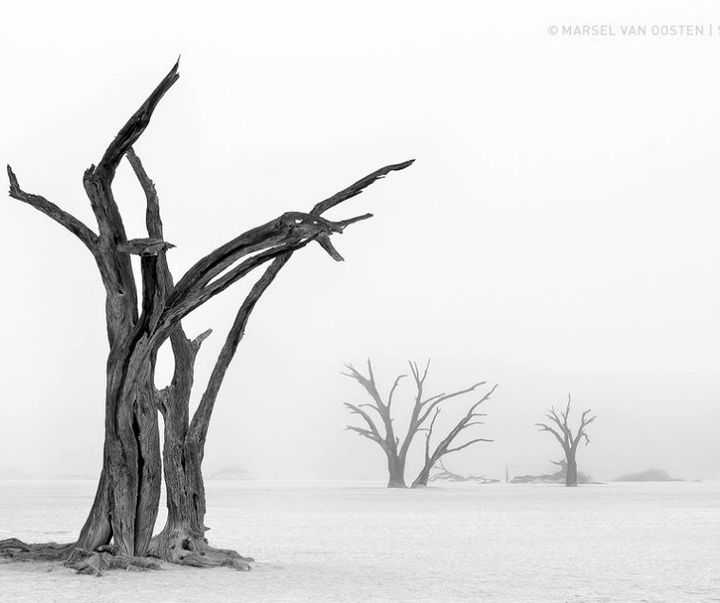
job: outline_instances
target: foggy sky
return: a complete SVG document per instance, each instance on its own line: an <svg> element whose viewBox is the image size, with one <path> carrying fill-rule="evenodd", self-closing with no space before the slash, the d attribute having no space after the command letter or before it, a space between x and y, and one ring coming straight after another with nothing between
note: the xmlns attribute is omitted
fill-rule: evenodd
<svg viewBox="0 0 720 603"><path fill-rule="evenodd" d="M347 261L335 264L316 244L296 254L260 302L221 392L207 443L206 474L236 465L263 479L383 479L386 467L380 448L343 430L348 420L342 402L365 402L359 385L340 375L346 361L361 368L370 356L385 393L410 360L433 359L428 384L431 394L461 388L482 379L499 385L478 435L495 439L446 458L452 470L500 477L507 463L512 474L546 471L561 452L551 437L533 427L551 405L562 406L571 392L576 412L591 407L599 417L589 430L592 444L579 452L579 469L602 479L658 466L687 479L719 477L720 245L718 241L720 140L720 37L569 37L547 33L550 25L688 23L720 26L720 8L709 2L580 5L576 3L380 2L160 3L157 7L131 0L118 6L71 0L65 3L7 1L0 29L0 53L5 94L0 95L0 159L12 165L23 189L46 197L94 227L81 176L182 53L179 81L163 99L136 149L159 190L167 240L178 246L167 255L176 279L197 259L241 232L290 210L303 211L383 165L416 158L414 166L386 178L332 212L335 218L371 212L375 218L354 226L333 242ZM3 268L0 475L96 475L101 464L105 354L104 293L91 255L72 235L33 209L8 198L0 204L0 256ZM197 385L204 384L249 281L215 299L185 323L189 336L214 328L198 359ZM114 188L131 238L143 236L143 194L123 163Z"/></svg>

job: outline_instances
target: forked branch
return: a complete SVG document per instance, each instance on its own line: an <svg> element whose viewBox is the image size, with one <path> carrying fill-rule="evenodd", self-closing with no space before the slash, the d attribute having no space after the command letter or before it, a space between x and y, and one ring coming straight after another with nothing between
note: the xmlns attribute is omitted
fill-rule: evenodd
<svg viewBox="0 0 720 603"><path fill-rule="evenodd" d="M387 405L383 400L379 392L374 376L370 359L368 359L368 376L366 377L350 364L346 365L349 372L342 374L356 381L367 391L373 403L360 405L372 408L378 414L382 423L383 434L373 418L359 406L348 403L343 403L353 414L357 414L362 417L368 426L372 435L372 439L382 446L387 453L397 457L397 444L390 409L393 394L401 377L396 380L390 393ZM359 429L348 425L347 428L367 437L370 437L363 433Z"/></svg>
<svg viewBox="0 0 720 603"><path fill-rule="evenodd" d="M484 425L484 421L478 420L487 414L478 412L478 408L491 397L497 388L497 383L484 395L469 407L468 411L449 431L445 437L440 440L431 452L431 441L435 427L436 420L440 412L440 408L436 408L429 426L425 431L425 463L412 487L427 485L430 472L443 456L462 450L476 443L483 442L492 442L493 440L480 437L475 437L460 444L452 446L462 432L476 425Z"/></svg>
<svg viewBox="0 0 720 603"><path fill-rule="evenodd" d="M542 423L536 423L536 426L540 428L539 431L547 431L553 435L567 453L576 449L581 439L586 439L586 444L589 444L589 439L586 433L586 427L592 423L596 418L596 416L589 416L592 410L588 409L581 414L581 422L574 436L569 425L569 418L571 399L570 393L568 396L568 402L565 410L558 415L553 407L546 416L552 424Z"/></svg>
<svg viewBox="0 0 720 603"><path fill-rule="evenodd" d="M10 197L23 202L33 207L52 219L64 227L81 240L81 241L94 255L96 252L97 235L81 221L51 202L39 195L27 193L21 189L16 176L13 171L10 165L7 165L7 172L10 185L9 192Z"/></svg>

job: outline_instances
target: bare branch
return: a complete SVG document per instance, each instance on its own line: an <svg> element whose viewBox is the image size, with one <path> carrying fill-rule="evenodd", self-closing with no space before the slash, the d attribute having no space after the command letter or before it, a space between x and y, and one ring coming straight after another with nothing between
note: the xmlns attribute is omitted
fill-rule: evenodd
<svg viewBox="0 0 720 603"><path fill-rule="evenodd" d="M384 178L389 172L405 169L414 163L414 159L397 164L389 165L379 169L361 179L345 189L337 193L331 197L315 205L310 213L320 215L344 201L353 197L359 194L367 187L379 179Z"/></svg>
<svg viewBox="0 0 720 603"><path fill-rule="evenodd" d="M564 450L566 445L564 438L554 429L546 424L540 423L536 423L535 425L541 428L539 431L547 431L551 433L556 438L563 448Z"/></svg>
<svg viewBox="0 0 720 603"><path fill-rule="evenodd" d="M431 403L425 402L421 405L424 409L424 411L419 418L418 424L422 424L437 405L445 401L470 392L487 383L484 381L475 384L466 389L457 391L450 394L445 394L434 399ZM487 396L489 396L495 388Z"/></svg>
<svg viewBox="0 0 720 603"><path fill-rule="evenodd" d="M372 370L372 365L369 358L367 362L368 365L369 377L365 377L350 364L346 365L350 372L351 373L341 373L359 382L368 393L374 401L375 405L382 416L387 425L389 421L389 413L388 408L383 401L379 394Z"/></svg>
<svg viewBox="0 0 720 603"><path fill-rule="evenodd" d="M373 387L375 387L375 380L373 372L372 367L371 359L369 357L367 360L367 365L369 378L369 382L373 384Z"/></svg>
<svg viewBox="0 0 720 603"><path fill-rule="evenodd" d="M127 122L107 149L100 162L94 170L94 175L101 179L111 180L122 158L130 148L139 138L148 126L154 110L164 95L179 78L179 58L170 71L131 118Z"/></svg>
<svg viewBox="0 0 720 603"><path fill-rule="evenodd" d="M593 416L588 419L587 417L592 410L588 409L582 412L580 425L578 428L577 433L572 443L573 447L577 447L579 441L584 437L587 446L590 442L589 438L584 429L598 417Z"/></svg>
<svg viewBox="0 0 720 603"><path fill-rule="evenodd" d="M468 415L469 417L476 416L487 416L483 413L476 413L475 409L490 398L494 393L498 387L498 384L495 384L486 394L471 406Z"/></svg>
<svg viewBox="0 0 720 603"><path fill-rule="evenodd" d="M422 378L417 363L413 361L408 361L415 384L416 388L416 394L406 434L401 447L401 455L404 457L408 452L415 435L422 424L418 419L423 404L422 400L424 384L429 369L430 359L428 359Z"/></svg>
<svg viewBox="0 0 720 603"><path fill-rule="evenodd" d="M432 359L428 358L421 380L422 383L424 383L427 377L431 360Z"/></svg>
<svg viewBox="0 0 720 603"><path fill-rule="evenodd" d="M438 416L441 410L439 407L435 412L429 426L426 430L425 451L425 462L426 464L431 461L430 448L430 442L435 423Z"/></svg>
<svg viewBox="0 0 720 603"><path fill-rule="evenodd" d="M448 454L459 451L475 443L482 442L491 442L495 441L491 439L480 438L476 438L469 441L459 446L452 448L448 448L445 452L445 454Z"/></svg>
<svg viewBox="0 0 720 603"><path fill-rule="evenodd" d="M163 227L160 213L159 202L159 198L154 183L147 174L139 158L132 147L129 147L126 153L126 156L146 196L146 225L149 237L163 240Z"/></svg>
<svg viewBox="0 0 720 603"><path fill-rule="evenodd" d="M390 409L395 391L398 386L399 382L404 378L407 376L403 374L404 375L399 375L396 379L390 391L387 405L388 409Z"/></svg>
<svg viewBox="0 0 720 603"><path fill-rule="evenodd" d="M97 235L82 222L53 203L41 196L27 193L23 191L20 187L16 176L9 165L7 165L7 172L10 184L9 195L13 198L23 202L35 208L64 227L80 239L89 250L95 255L96 251Z"/></svg>
<svg viewBox="0 0 720 603"><path fill-rule="evenodd" d="M182 277L168 297L167 304L166 319L174 321L185 316L214 296L236 282L257 266L276 257L294 252L321 236L341 231L340 223L332 222L319 217L297 212L288 212L277 219L246 232L213 252L198 262ZM236 262L252 253L256 254L225 273L221 274Z"/></svg>
<svg viewBox="0 0 720 603"><path fill-rule="evenodd" d="M206 338L207 339L212 333L212 329L208 329L202 333L195 338L192 342L195 346L199 349L202 344Z"/></svg>
<svg viewBox="0 0 720 603"><path fill-rule="evenodd" d="M339 262L343 262L344 260L343 256L337 251L332 242L329 236L325 235L319 235L316 239L321 248L325 250L332 259Z"/></svg>
<svg viewBox="0 0 720 603"><path fill-rule="evenodd" d="M370 415L364 411L359 407L350 403L344 403L344 406L349 409L352 414L357 414L361 416L365 421L373 434L377 436L378 440L383 440L380 434L378 429Z"/></svg>
<svg viewBox="0 0 720 603"><path fill-rule="evenodd" d="M545 416L558 426L563 438L563 447L568 447L572 445L572 435L568 426L568 410L561 414L562 420L557 414L553 407L547 415Z"/></svg>
<svg viewBox="0 0 720 603"><path fill-rule="evenodd" d="M428 398L423 401L421 401L420 406L424 406L432 403L438 399L441 398L447 394L443 391L442 393L432 396Z"/></svg>
<svg viewBox="0 0 720 603"><path fill-rule="evenodd" d="M468 428L475 425L485 425L487 424L483 421L472 421L474 422L470 422L465 425L465 428ZM487 415L483 415L481 416L485 416Z"/></svg>
<svg viewBox="0 0 720 603"><path fill-rule="evenodd" d="M382 419L382 414L381 412L376 405L367 403L363 404L359 404L358 407L361 408L368 408L378 413L381 417Z"/></svg>
<svg viewBox="0 0 720 603"><path fill-rule="evenodd" d="M348 425L345 430L350 430L355 432L362 436L363 436L376 442L382 446L384 442L371 432L367 430L354 426Z"/></svg>
<svg viewBox="0 0 720 603"><path fill-rule="evenodd" d="M270 265L262 276L255 284L239 309L235 319L211 374L208 384L190 424L189 437L202 446L206 439L210 421L219 390L229 365L234 356L238 346L243 337L248 320L258 301L290 258L289 253L280 256Z"/></svg>

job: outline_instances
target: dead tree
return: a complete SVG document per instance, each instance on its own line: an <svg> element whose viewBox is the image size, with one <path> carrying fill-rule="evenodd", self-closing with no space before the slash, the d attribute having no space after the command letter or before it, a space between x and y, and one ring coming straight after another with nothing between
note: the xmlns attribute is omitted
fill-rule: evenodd
<svg viewBox="0 0 720 603"><path fill-rule="evenodd" d="M354 223L371 217L370 213L336 222L321 217L326 211L355 196L388 173L408 167L412 161L386 166L316 205L308 212L289 212L237 236L198 261L177 281L173 280L165 255L173 245L165 241L156 188L132 148L148 125L158 102L179 78L177 63L111 142L97 166L90 166L82 181L98 225L97 232L43 197L25 192L9 165L10 196L31 206L65 227L83 243L95 259L106 293L106 323L109 351L106 367L105 432L102 470L93 505L76 542L66 545L27 545L14 539L0 541L0 554L28 559L63 559L81 571L97 572L105 567L148 564L139 558L150 556L190 566L227 565L246 570L250 561L234 551L210 548L204 535L206 503L201 468L208 428L221 384L256 303L296 251L315 241L336 261L343 260L329 239ZM202 342L211 331L189 339L182 328L183 318L262 265L266 268L240 307L194 415L189 413L189 401L194 379L194 363ZM129 239L112 188L115 171L124 157L128 160L146 196L146 237ZM159 391L153 383L158 349L169 339L175 362L171 384ZM167 490L168 519L164 529L153 538L163 476ZM131 255L140 255L139 285L131 263ZM161 452L157 413L164 418L164 444Z"/></svg>
<svg viewBox="0 0 720 603"><path fill-rule="evenodd" d="M440 404L458 396L471 392L487 382L479 382L466 389L425 397L425 383L428 373L430 362L428 360L422 375L416 363L408 362L415 384L416 394L406 430L402 438L396 434L392 407L394 395L400 382L406 375L401 375L396 378L389 392L386 403L380 394L374 376L371 362L368 358L368 377L364 376L351 365L347 365L349 372L343 374L357 381L370 396L372 402L358 405L345 402L345 407L353 414L359 415L364 421L364 427L349 425L345 428L380 445L386 456L389 476L387 488L406 488L405 469L409 449L417 433L423 430L429 418L433 415L430 425L427 429L425 463L417 478L412 482L412 487L427 485L431 468L443 455L463 449L474 443L487 440L476 438L459 446L451 447L452 442L464 429L478 423L474 418L482 416L476 413L477 407L491 396L497 386L496 384L482 399L475 403L465 415L430 454L429 449L429 441Z"/></svg>
<svg viewBox="0 0 720 603"><path fill-rule="evenodd" d="M579 427L574 435L568 423L571 399L568 394L568 402L565 411L561 412L559 417L553 407L546 416L553 425L538 422L536 426L540 427L540 431L548 431L555 437L562 447L565 454L566 469L565 482L566 487L576 487L578 483L578 474L576 456L580 440L584 439L587 446L590 442L585 430L596 418L596 416L590 416L591 409L583 411Z"/></svg>
<svg viewBox="0 0 720 603"><path fill-rule="evenodd" d="M483 438L473 438L461 444L453 446L452 444L463 431L475 425L484 425L484 421L477 420L488 415L477 412L478 407L491 397L497 387L497 383L483 396L477 401L471 405L467 412L434 447L431 453L431 441L436 420L442 408L436 408L432 419L425 433L424 464L418 475L412 483L412 488L427 486L431 470L440 460L445 455L462 450L473 444L481 442L490 442L494 440Z"/></svg>

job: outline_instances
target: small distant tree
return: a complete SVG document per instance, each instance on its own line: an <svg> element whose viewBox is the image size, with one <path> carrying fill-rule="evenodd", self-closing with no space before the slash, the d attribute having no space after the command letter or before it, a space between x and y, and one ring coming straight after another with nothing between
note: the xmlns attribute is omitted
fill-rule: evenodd
<svg viewBox="0 0 720 603"><path fill-rule="evenodd" d="M597 416L589 416L592 410L588 409L582 412L580 425L574 435L568 423L571 402L571 398L569 393L566 410L558 415L553 407L546 416L552 424L540 423L535 424L541 429L538 431L548 431L555 437L562 447L565 454L566 469L565 483L566 487L576 487L578 482L578 474L576 456L579 443L583 438L587 446L590 442L585 429L595 420Z"/></svg>
<svg viewBox="0 0 720 603"><path fill-rule="evenodd" d="M461 450L477 442L490 440L482 438L475 438L454 447L453 442L466 428L483 423L475 419L486 415L477 412L477 408L490 397L497 387L496 385L469 408L467 412L431 451L431 439L441 404L451 399L471 392L484 385L485 381L479 382L466 389L425 397L424 388L430 365L429 359L422 373L416 363L409 362L416 393L406 431L402 439L396 434L392 409L393 397L401 380L408 375L399 375L395 380L385 401L380 394L375 379L371 362L368 358L368 377L364 376L351 365L347 365L349 372L343 374L357 381L370 396L372 402L359 405L344 403L351 413L359 415L365 423L363 427L348 425L347 429L371 440L382 448L387 458L389 476L388 488L406 488L405 475L405 466L410 445L418 432L426 431L424 465L411 487L426 486L433 466L445 455Z"/></svg>

